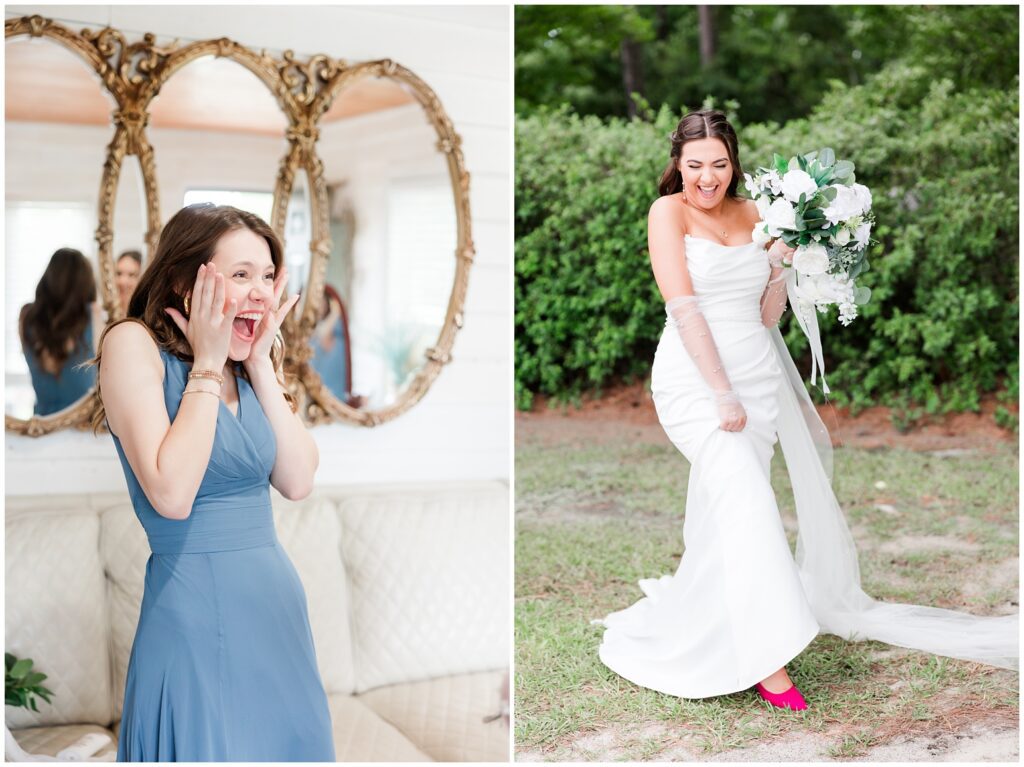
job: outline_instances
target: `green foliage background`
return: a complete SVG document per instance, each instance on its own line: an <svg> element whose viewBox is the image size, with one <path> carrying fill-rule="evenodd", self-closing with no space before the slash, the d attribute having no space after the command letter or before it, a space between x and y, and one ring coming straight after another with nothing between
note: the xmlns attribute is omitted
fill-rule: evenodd
<svg viewBox="0 0 1024 767"><path fill-rule="evenodd" d="M916 50L918 62L906 57L888 63L856 87L835 79L808 116L780 124L772 121L743 125L734 102L722 103L740 137L744 170L768 164L773 151L788 156L828 146L857 165L857 180L872 188L879 243L869 255L871 269L858 280L872 289L872 298L852 325L844 329L832 315L820 317L832 400L856 408L877 403L917 407L932 413L979 408L979 394L1005 384L1004 398L1017 400L1019 83L1015 75L1005 87L982 86L973 61L952 62L929 50ZM634 120L581 116L566 107L518 116L516 132L516 287L516 405L527 409L538 392L564 401L623 378L647 375L664 321L663 304L651 274L646 251L646 216L667 158L667 136L683 113L663 108ZM788 311L781 326L802 372L811 370L806 341ZM947 77L935 77L936 68L946 67Z"/></svg>
<svg viewBox="0 0 1024 767"><path fill-rule="evenodd" d="M540 108L568 104L576 113L627 117L630 97L623 85L622 42L631 41L640 45L641 95L651 104L695 104L711 93L721 102L736 99L741 122L785 121L809 115L833 78L856 86L896 58L926 67L936 75L950 79L958 91L981 85L1009 89L1018 71L1019 8L1015 6L773 5L712 6L716 45L715 57L708 63L701 62L697 5L571 6L536 5L515 7L515 97L517 114L529 114Z"/></svg>

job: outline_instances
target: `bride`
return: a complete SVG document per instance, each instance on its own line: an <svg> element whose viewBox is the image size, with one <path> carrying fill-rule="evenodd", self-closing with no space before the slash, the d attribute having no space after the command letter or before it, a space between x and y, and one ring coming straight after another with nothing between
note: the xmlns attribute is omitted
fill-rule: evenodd
<svg viewBox="0 0 1024 767"><path fill-rule="evenodd" d="M778 708L805 709L806 702L784 668L822 631L854 640L869 639L1009 668L1018 666L1017 616L979 617L937 608L877 602L862 591L855 547L831 487L831 441L813 406L777 326L789 299L784 268L794 250L778 239L765 249L749 240L760 217L755 204L736 195L742 171L736 134L721 111L705 110L687 113L671 137L671 158L648 218L648 242L653 273L666 304L667 322L655 355L651 386L658 417L670 440L691 463L683 531L685 553L674 575L640 581L644 599L597 622L606 627L599 654L605 666L638 685L684 698L706 698L756 687L759 695ZM781 444L795 496L799 530L795 560L789 548L770 481L770 463L777 440Z"/></svg>

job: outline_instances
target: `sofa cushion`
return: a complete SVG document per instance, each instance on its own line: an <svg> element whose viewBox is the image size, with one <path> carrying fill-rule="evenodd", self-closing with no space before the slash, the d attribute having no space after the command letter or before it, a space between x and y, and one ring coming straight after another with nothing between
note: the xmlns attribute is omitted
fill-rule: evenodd
<svg viewBox="0 0 1024 767"><path fill-rule="evenodd" d="M109 639L104 577L99 554L99 523L95 514L60 508L60 503L53 503L50 510L9 505L6 518L5 603L5 649L19 657L34 659L33 669L48 675L42 684L53 692L51 705L40 699L38 713L19 707L6 706L6 723L12 728L81 723L109 725L111 706Z"/></svg>
<svg viewBox="0 0 1024 767"><path fill-rule="evenodd" d="M36 727L17 730L13 730L12 734L20 747L29 754L54 756L86 735L92 733L100 733L110 737L110 742L102 747L94 754L93 758L112 754L116 756L117 746L116 734L109 729L96 725L64 725L62 726ZM12 758L8 753L7 758Z"/></svg>
<svg viewBox="0 0 1024 767"><path fill-rule="evenodd" d="M340 762L430 762L430 758L391 724L385 721L357 699L349 695L330 695L328 699L333 731L336 760Z"/></svg>
<svg viewBox="0 0 1024 767"><path fill-rule="evenodd" d="M146 535L129 502L124 501L104 509L100 514L101 533L100 540L102 558L107 575L107 596L111 641L111 668L113 697L112 722L121 718L129 657L139 618L144 587L145 568L150 552Z"/></svg>
<svg viewBox="0 0 1024 767"><path fill-rule="evenodd" d="M387 684L507 667L509 656L510 618L508 489L501 483L463 483L448 488L403 486L399 491L363 491L347 488L338 503L342 522L342 548L348 577L354 642L353 650L357 693Z"/></svg>
<svg viewBox="0 0 1024 767"><path fill-rule="evenodd" d="M432 680L385 686L360 695L358 699L397 728L435 761L456 762L506 762L510 760L510 736L508 724L501 718L487 722L483 720L501 712L504 671L490 671L444 677Z"/></svg>
<svg viewBox="0 0 1024 767"><path fill-rule="evenodd" d="M328 694L352 694L355 684L346 574L340 555L340 525L334 503L315 493L304 501L291 502L276 494L274 498L274 520L280 542L296 568L305 590L316 655L322 681Z"/></svg>

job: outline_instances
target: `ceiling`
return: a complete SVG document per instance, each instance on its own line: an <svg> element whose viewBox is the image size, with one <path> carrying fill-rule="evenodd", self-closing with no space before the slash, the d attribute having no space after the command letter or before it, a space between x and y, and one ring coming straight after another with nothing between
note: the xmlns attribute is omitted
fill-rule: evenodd
<svg viewBox="0 0 1024 767"><path fill-rule="evenodd" d="M194 130L206 130L276 136L283 135L287 121L267 87L246 68L230 60L208 56L191 62L174 74L151 104L149 127ZM101 88L99 78L79 56L63 46L50 40L20 38L6 43L5 60L6 120L104 126L109 124L115 103ZM414 101L414 97L393 81L366 78L343 90L321 122L326 123L393 108Z"/></svg>

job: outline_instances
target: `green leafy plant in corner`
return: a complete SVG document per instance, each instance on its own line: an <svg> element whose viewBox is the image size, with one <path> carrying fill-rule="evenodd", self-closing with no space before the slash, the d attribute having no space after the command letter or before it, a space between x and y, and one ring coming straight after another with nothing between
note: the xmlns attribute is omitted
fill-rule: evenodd
<svg viewBox="0 0 1024 767"><path fill-rule="evenodd" d="M23 707L38 712L36 701L36 695L50 704L50 696L54 693L40 683L47 678L46 674L32 670L33 660L28 658L20 659L10 653L5 653L5 705Z"/></svg>

